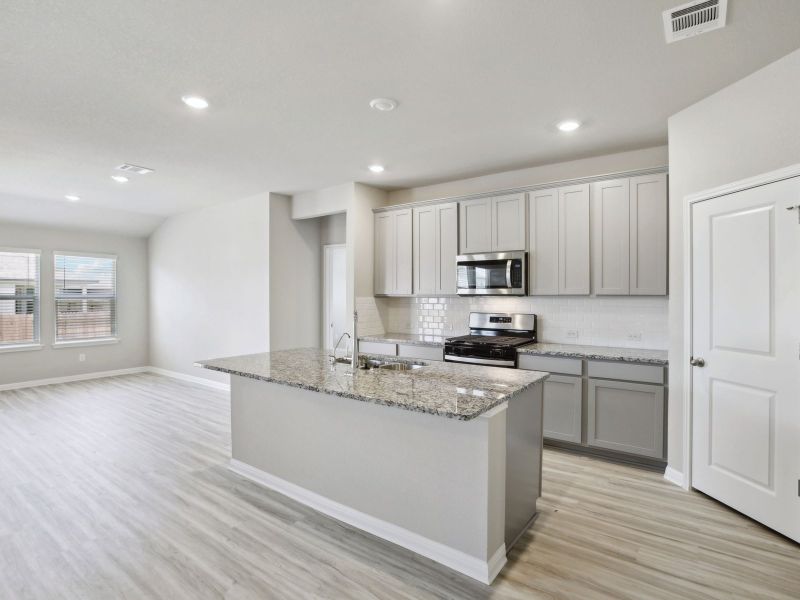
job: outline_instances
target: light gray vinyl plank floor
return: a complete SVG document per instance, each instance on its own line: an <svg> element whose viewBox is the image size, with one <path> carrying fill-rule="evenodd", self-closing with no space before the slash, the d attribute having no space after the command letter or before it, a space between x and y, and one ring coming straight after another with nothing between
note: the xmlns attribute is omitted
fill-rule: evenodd
<svg viewBox="0 0 800 600"><path fill-rule="evenodd" d="M228 394L148 373L104 379L0 392L0 599L5 600L214 599L237 600L298 598L413 599L441 598L482 599L800 598L800 547L701 494L683 492L653 472L546 449L541 515L510 555L508 565L492 586L485 586L404 549L354 529L233 474L226 467L230 452Z"/></svg>

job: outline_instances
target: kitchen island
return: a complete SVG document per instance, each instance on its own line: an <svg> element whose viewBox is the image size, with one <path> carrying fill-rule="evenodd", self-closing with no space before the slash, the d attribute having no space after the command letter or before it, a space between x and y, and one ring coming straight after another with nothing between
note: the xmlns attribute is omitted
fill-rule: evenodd
<svg viewBox="0 0 800 600"><path fill-rule="evenodd" d="M506 553L534 519L541 486L542 412L542 383L547 373L432 362L416 367L379 367L363 370L331 361L324 350L299 349L202 361L197 366L231 374L232 470L242 475L342 521L418 553L483 582L490 583L506 562Z"/></svg>

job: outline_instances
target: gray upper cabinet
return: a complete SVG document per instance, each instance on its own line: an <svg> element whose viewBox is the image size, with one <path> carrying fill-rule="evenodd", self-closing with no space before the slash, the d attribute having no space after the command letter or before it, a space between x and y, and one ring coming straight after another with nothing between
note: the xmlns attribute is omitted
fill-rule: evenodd
<svg viewBox="0 0 800 600"><path fill-rule="evenodd" d="M582 184L558 188L559 224L558 230L559 240L559 272L558 293L562 295L588 295L590 291L590 184Z"/></svg>
<svg viewBox="0 0 800 600"><path fill-rule="evenodd" d="M460 253L465 254L492 252L491 218L492 212L492 198L480 198L478 199L466 200L459 203L459 221Z"/></svg>
<svg viewBox="0 0 800 600"><path fill-rule="evenodd" d="M668 252L667 229L668 214L667 177L664 173L635 177L630 179L630 245L631 249L630 272L630 294L635 295L667 295L667 270Z"/></svg>
<svg viewBox="0 0 800 600"><path fill-rule="evenodd" d="M458 212L459 208L457 201L436 206L436 232L437 236L436 243L436 286L435 291L437 295L456 294L457 289L456 260L458 253Z"/></svg>
<svg viewBox="0 0 800 600"><path fill-rule="evenodd" d="M494 197L491 200L492 223L491 250L495 252L524 250L526 246L526 202L524 193L517 193Z"/></svg>
<svg viewBox="0 0 800 600"><path fill-rule="evenodd" d="M410 295L412 291L412 213L411 209L401 209L399 210L376 213L374 219L374 293L380 295Z"/></svg>
<svg viewBox="0 0 800 600"><path fill-rule="evenodd" d="M390 212L375 213L374 223L374 293L381 295L390 294L394 288L395 276L395 259L393 250L395 245L395 220Z"/></svg>
<svg viewBox="0 0 800 600"><path fill-rule="evenodd" d="M460 218L460 253L466 254L526 250L526 202L524 193L516 193L487 198L479 198L459 202Z"/></svg>
<svg viewBox="0 0 800 600"><path fill-rule="evenodd" d="M425 206L413 209L413 268L414 278L413 293L417 295L447 295L456 293L456 272L455 265L458 252L458 203L452 202L444 204Z"/></svg>
<svg viewBox="0 0 800 600"><path fill-rule="evenodd" d="M414 294L424 294L435 295L437 286L436 267L436 211L435 206L430 205L413 209L413 273L414 281L413 290Z"/></svg>
<svg viewBox="0 0 800 600"><path fill-rule="evenodd" d="M554 189L533 191L529 195L530 234L529 251L529 294L534 295L557 295L559 279L558 244L558 190Z"/></svg>
<svg viewBox="0 0 800 600"><path fill-rule="evenodd" d="M593 265L592 276L594 293L598 295L665 295L667 290L667 198L665 173L592 183L592 245Z"/></svg>
<svg viewBox="0 0 800 600"><path fill-rule="evenodd" d="M625 178L593 183L591 191L591 205L593 276L594 293L600 295L629 295L629 272L630 256L629 215L630 211L629 190L629 179Z"/></svg>
<svg viewBox="0 0 800 600"><path fill-rule="evenodd" d="M529 216L530 220L529 259L530 280L529 293L533 295L586 295L590 293L590 253L589 238L590 208L589 204L590 192L588 184L532 191L529 196Z"/></svg>

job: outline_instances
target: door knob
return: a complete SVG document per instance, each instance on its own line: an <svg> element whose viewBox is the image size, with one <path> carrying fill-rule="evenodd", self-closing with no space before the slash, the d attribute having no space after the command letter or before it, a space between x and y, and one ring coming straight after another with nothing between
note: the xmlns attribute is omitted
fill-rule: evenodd
<svg viewBox="0 0 800 600"><path fill-rule="evenodd" d="M691 358L690 361L690 365L693 366L700 367L704 367L705 365L705 360L702 358Z"/></svg>

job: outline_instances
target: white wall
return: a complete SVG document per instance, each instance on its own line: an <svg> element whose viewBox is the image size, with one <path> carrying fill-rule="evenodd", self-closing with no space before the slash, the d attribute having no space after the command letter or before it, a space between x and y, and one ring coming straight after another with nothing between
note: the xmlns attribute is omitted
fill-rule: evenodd
<svg viewBox="0 0 800 600"><path fill-rule="evenodd" d="M310 220L322 216L345 212L345 236L347 248L347 312L350 316L358 305L359 315L362 310L372 312L375 308L375 300L373 296L373 227L374 222L372 209L386 204L388 196L387 192L364 184L353 182L327 188L293 195L291 214L294 219ZM358 333L376 333L371 328L366 331L360 329Z"/></svg>
<svg viewBox="0 0 800 600"><path fill-rule="evenodd" d="M800 95L800 49L671 117L669 123L670 201L670 299L669 303L670 355L669 383L670 387L668 453L669 465L678 471L682 470L683 453L682 368L688 359L683 352L684 287L683 282L683 216L684 198L690 194L800 162L800 111L797 106Z"/></svg>
<svg viewBox="0 0 800 600"><path fill-rule="evenodd" d="M667 165L668 151L666 145L640 150L606 155L498 173L484 176L401 190L393 191L388 194L388 204L395 204L451 197L488 192L598 175L663 166Z"/></svg>
<svg viewBox="0 0 800 600"><path fill-rule="evenodd" d="M267 193L260 195L217 205L173 217L164 222L149 238L150 274L150 357L152 366L224 382L228 376L193 367L194 360L267 351L269 347L269 216Z"/></svg>
<svg viewBox="0 0 800 600"><path fill-rule="evenodd" d="M145 238L6 223L0 223L0 246L41 249L41 339L44 349L35 351L0 353L0 384L68 376L94 372L146 366L148 362L148 327L147 242ZM87 252L117 255L118 331L119 343L109 345L54 349L53 251ZM78 354L85 354L85 362L79 362Z"/></svg>
<svg viewBox="0 0 800 600"><path fill-rule="evenodd" d="M270 310L270 350L277 350L302 347L321 347L322 286L321 281L321 219L292 220L292 198L283 195L270 194L269 258L270 262L269 280Z"/></svg>
<svg viewBox="0 0 800 600"><path fill-rule="evenodd" d="M322 245L333 244L346 244L346 213L339 213L320 218L320 242Z"/></svg>
<svg viewBox="0 0 800 600"><path fill-rule="evenodd" d="M354 195L354 182L347 183L316 190L295 194L292 198L292 219L303 219L314 218L337 213L345 212L350 208Z"/></svg>

